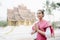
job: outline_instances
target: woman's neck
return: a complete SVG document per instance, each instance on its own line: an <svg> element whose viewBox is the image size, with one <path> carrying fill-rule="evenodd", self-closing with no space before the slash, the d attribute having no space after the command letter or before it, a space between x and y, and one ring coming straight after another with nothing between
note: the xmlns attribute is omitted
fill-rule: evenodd
<svg viewBox="0 0 60 40"><path fill-rule="evenodd" d="M43 18L39 19L40 23L43 19L41 19Z"/></svg>

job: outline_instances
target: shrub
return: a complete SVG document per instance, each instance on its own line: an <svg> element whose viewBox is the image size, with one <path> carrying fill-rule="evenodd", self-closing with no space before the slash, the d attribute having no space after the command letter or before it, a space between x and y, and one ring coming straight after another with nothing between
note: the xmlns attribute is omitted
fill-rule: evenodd
<svg viewBox="0 0 60 40"><path fill-rule="evenodd" d="M0 28L2 26L3 27L7 26L7 21L0 21Z"/></svg>

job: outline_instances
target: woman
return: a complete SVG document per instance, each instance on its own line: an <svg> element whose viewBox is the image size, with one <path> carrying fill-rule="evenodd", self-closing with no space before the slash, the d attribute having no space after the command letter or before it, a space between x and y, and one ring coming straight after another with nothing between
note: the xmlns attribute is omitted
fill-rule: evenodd
<svg viewBox="0 0 60 40"><path fill-rule="evenodd" d="M38 10L37 16L39 20L38 22L33 25L32 29L35 30L30 34L35 34L33 33L37 32L37 36L36 40L47 40L46 33L47 29L50 28L51 36L54 36L54 32L53 28L50 23L43 19L44 15L44 11L40 10Z"/></svg>

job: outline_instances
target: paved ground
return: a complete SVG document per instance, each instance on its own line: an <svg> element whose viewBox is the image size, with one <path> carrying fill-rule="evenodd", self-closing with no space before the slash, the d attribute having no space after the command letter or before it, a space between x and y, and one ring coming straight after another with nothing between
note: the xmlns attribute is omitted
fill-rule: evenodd
<svg viewBox="0 0 60 40"><path fill-rule="evenodd" d="M0 40L33 40L34 37L30 34L31 32L31 26L20 26L16 27L10 26L8 26L4 28L0 27ZM57 37L53 38L48 38L48 40L60 40L60 34L59 36L60 32L60 29L56 29L55 32L55 36Z"/></svg>

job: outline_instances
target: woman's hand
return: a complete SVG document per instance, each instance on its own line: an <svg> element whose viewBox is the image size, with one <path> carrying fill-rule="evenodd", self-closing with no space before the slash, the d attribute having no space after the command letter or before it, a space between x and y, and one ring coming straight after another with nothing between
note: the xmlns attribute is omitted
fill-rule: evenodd
<svg viewBox="0 0 60 40"><path fill-rule="evenodd" d="M45 35L45 32L39 29L37 24L35 25L37 32L38 32L43 35Z"/></svg>
<svg viewBox="0 0 60 40"><path fill-rule="evenodd" d="M36 31L39 29L37 24L35 24Z"/></svg>
<svg viewBox="0 0 60 40"><path fill-rule="evenodd" d="M37 32L36 25L36 23L33 27L34 31L33 29L33 32L31 32L31 36L32 35Z"/></svg>
<svg viewBox="0 0 60 40"><path fill-rule="evenodd" d="M31 31L31 35L32 35L37 31L33 31L32 33Z"/></svg>

